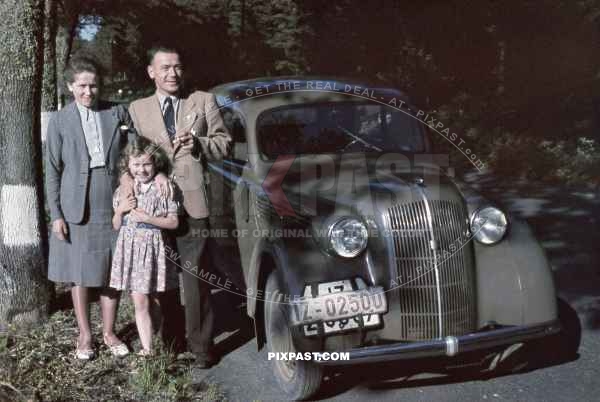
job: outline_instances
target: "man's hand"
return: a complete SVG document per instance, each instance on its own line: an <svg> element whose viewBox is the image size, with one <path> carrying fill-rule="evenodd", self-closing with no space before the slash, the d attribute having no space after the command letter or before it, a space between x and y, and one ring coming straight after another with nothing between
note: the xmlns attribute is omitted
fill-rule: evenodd
<svg viewBox="0 0 600 402"><path fill-rule="evenodd" d="M169 199L171 198L173 194L173 190L171 182L169 181L167 176L163 173L158 173L156 176L155 180L158 186L159 191L161 196L166 198Z"/></svg>
<svg viewBox="0 0 600 402"><path fill-rule="evenodd" d="M68 228L66 222L61 218L57 219L52 222L52 231L58 239L64 241L67 239L68 233Z"/></svg>
<svg viewBox="0 0 600 402"><path fill-rule="evenodd" d="M194 146L194 137L191 133L186 131L182 134L178 134L175 138L173 142L173 145L176 150L179 146L181 146L181 149L187 151L191 152Z"/></svg>
<svg viewBox="0 0 600 402"><path fill-rule="evenodd" d="M144 210L138 209L134 209L130 212L130 216L135 222L148 223L151 217Z"/></svg>

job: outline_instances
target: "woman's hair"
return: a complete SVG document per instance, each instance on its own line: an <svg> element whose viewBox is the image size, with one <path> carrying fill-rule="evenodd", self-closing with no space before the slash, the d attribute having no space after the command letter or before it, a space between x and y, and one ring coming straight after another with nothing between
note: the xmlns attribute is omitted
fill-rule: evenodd
<svg viewBox="0 0 600 402"><path fill-rule="evenodd" d="M130 157L138 157L144 154L150 155L154 164L156 173L161 172L168 175L169 167L169 162L167 157L163 150L160 147L144 137L137 136L134 141L127 145L122 152L119 164L119 169L121 173L126 173L129 171L128 166Z"/></svg>
<svg viewBox="0 0 600 402"><path fill-rule="evenodd" d="M73 83L75 80L75 76L83 72L87 72L95 74L98 80L101 81L102 73L101 69L97 62L90 57L84 56L74 56L69 62L64 72L64 78L65 82L69 83Z"/></svg>

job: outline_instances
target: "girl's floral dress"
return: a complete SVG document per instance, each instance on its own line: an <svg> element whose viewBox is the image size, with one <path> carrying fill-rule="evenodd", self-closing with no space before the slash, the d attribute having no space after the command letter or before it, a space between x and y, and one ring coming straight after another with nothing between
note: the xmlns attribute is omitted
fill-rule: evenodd
<svg viewBox="0 0 600 402"><path fill-rule="evenodd" d="M119 232L112 261L112 265L109 286L118 290L128 290L146 294L165 291L178 286L178 275L175 264L166 253L165 246L165 230L149 224L135 222L126 214ZM135 191L138 209L142 209L151 216L165 216L178 213L178 202L161 196L154 180L149 183L135 183ZM120 186L115 192L113 198L113 208L117 207L119 202Z"/></svg>

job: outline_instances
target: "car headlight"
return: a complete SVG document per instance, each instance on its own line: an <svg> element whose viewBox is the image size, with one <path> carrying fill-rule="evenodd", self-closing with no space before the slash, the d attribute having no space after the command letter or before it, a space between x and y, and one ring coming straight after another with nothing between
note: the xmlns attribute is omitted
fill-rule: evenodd
<svg viewBox="0 0 600 402"><path fill-rule="evenodd" d="M366 248L368 240L368 232L364 223L356 218L348 217L344 217L331 224L328 231L328 241L330 249L342 257L349 258L357 256Z"/></svg>
<svg viewBox="0 0 600 402"><path fill-rule="evenodd" d="M476 240L484 244L489 245L494 244L502 240L508 229L508 221L506 215L500 209L490 206L486 206L475 211L471 218L471 230Z"/></svg>

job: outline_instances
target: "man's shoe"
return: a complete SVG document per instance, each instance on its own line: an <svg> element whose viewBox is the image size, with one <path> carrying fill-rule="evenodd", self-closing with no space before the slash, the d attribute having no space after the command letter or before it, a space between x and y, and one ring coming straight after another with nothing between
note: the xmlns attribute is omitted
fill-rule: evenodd
<svg viewBox="0 0 600 402"><path fill-rule="evenodd" d="M200 369L207 369L215 365L218 361L214 356L212 353L204 353L200 354L196 354L193 366Z"/></svg>
<svg viewBox="0 0 600 402"><path fill-rule="evenodd" d="M195 355L191 352L182 352L184 353L180 353L176 356L176 360L193 361L196 359L196 355Z"/></svg>
<svg viewBox="0 0 600 402"><path fill-rule="evenodd" d="M194 360L193 367L199 369L207 369L211 368L214 364L214 361L210 359L202 357L198 357Z"/></svg>

